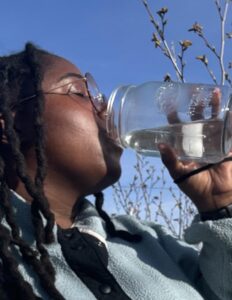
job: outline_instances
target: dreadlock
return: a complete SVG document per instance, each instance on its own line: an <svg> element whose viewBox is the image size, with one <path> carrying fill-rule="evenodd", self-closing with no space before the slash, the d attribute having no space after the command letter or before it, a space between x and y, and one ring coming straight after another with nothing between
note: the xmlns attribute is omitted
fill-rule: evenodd
<svg viewBox="0 0 232 300"><path fill-rule="evenodd" d="M127 231L123 230L116 230L114 223L112 221L108 215L102 208L104 200L104 196L102 192L100 192L95 194L96 202L95 200L95 205L99 215L105 222L107 231L111 237L118 237L123 239L129 242L133 242L135 243L140 242L142 238L141 235L137 234L133 234Z"/></svg>
<svg viewBox="0 0 232 300"><path fill-rule="evenodd" d="M14 125L14 118L12 115L12 106L17 104L17 100L22 99L27 92L29 96L41 89L41 82L43 74L42 65L43 56L50 55L44 51L38 49L31 44L27 44L24 51L10 56L0 58L0 115L5 124L4 135L8 141L7 145L2 143L3 137L3 132L1 132L0 159L0 215L1 219L4 217L10 229L1 224L0 227L0 257L1 261L0 270L0 293L7 299L42 299L35 295L33 289L29 283L25 281L23 277L18 270L18 263L13 254L13 247L17 247L24 261L33 268L38 276L41 285L47 293L53 299L64 299L57 290L54 283L55 279L55 272L49 258L47 251L43 245L53 242L54 238L52 233L52 229L54 224L54 217L49 208L48 202L43 191L43 181L45 177L46 164L44 152L44 147L42 117L44 101L42 94L39 94L35 102L34 111L35 150L37 161L37 169L34 181L27 175L24 157L22 150L23 145L20 141L20 132L17 131ZM33 201L31 206L32 220L35 232L36 244L37 250L32 249L21 237L10 202L10 189L7 183L6 156L9 149L16 164L15 165L17 175L24 184L29 195L32 197ZM13 292L11 284L14 284Z"/></svg>

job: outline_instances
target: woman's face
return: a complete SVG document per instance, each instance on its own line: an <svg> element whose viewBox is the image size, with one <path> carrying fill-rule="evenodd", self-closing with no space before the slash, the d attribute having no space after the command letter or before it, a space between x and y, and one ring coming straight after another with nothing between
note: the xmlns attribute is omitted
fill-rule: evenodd
<svg viewBox="0 0 232 300"><path fill-rule="evenodd" d="M54 94L45 94L44 128L46 140L45 141L48 164L48 174L50 173L63 176L85 192L84 194L94 193L105 188L118 180L121 172L119 161L122 151L107 135L105 125L105 121L104 110L101 114L96 112L88 96L86 85L78 68L69 62L61 58L53 56L52 59L52 66L45 72L42 84L42 91L48 91L55 88ZM71 91L73 95L61 95L58 93L67 93ZM77 90L78 95L73 94ZM72 81L76 83L71 85ZM81 96L82 92L85 97Z"/></svg>

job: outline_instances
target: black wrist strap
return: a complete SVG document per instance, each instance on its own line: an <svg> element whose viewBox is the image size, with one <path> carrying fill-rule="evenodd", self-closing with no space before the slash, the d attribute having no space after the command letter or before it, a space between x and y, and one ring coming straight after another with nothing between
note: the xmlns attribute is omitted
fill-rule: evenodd
<svg viewBox="0 0 232 300"><path fill-rule="evenodd" d="M181 183L190 177L199 173L213 167L217 165L228 161L232 161L232 156L231 156L224 158L222 161L215 163L208 164L201 167L190 172L179 177L174 180L174 183L179 184Z"/></svg>
<svg viewBox="0 0 232 300"><path fill-rule="evenodd" d="M225 218L232 218L232 204L226 206L214 211L205 212L201 212L200 215L202 221L211 220L217 220Z"/></svg>

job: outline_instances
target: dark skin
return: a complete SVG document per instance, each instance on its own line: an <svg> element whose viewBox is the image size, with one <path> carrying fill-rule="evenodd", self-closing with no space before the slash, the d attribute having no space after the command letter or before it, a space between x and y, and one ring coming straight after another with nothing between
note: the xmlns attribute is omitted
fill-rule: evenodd
<svg viewBox="0 0 232 300"><path fill-rule="evenodd" d="M105 127L105 109L101 113L97 113L87 95L83 81L79 80L77 88L87 96L83 97L76 95L45 95L44 125L46 140L47 174L44 184L44 190L57 224L64 228L72 226L72 210L75 204L84 196L98 192L114 183L120 176L120 158L122 151L107 135ZM200 211L207 211L216 209L232 203L232 162L227 162L189 178L179 186L191 199ZM69 76L61 81L61 77L68 73L73 73L80 77L81 73L73 64L59 57L51 56L50 59L55 63L44 75L42 86L43 91L47 91L53 88L58 87L77 79L77 76ZM171 148L166 145L160 145L162 160L173 178L177 178L195 168L200 167L195 163L184 163L179 161ZM36 161L33 146L25 153L28 172L33 178L36 168ZM29 202L32 200L20 180L15 179L12 188ZM16 117L16 127L29 128L25 123L26 118ZM28 130L25 139L33 139L32 132ZM57 90L57 92L66 92L67 86ZM27 110L33 105L33 101L25 105Z"/></svg>
<svg viewBox="0 0 232 300"><path fill-rule="evenodd" d="M120 175L121 170L119 162L122 151L114 142L107 137L104 120L105 116L105 111L97 113L89 99L84 81L76 76L69 76L63 79L60 78L68 73L75 74L80 77L81 73L75 66L63 59L56 57L52 57L55 63L51 69L45 72L42 85L43 91L47 91L57 87L64 86L59 89L56 89L56 93L67 93L71 85L65 85L76 80L75 86L71 88L73 93L75 88L86 96L50 94L45 96L44 126L46 141L47 175L44 184L44 192L49 202L51 211L54 213L57 224L64 228L70 227L72 223L72 210L75 203L84 196L98 192L117 181ZM33 146L25 155L25 159L27 164L28 173L33 177L36 169L36 161ZM30 202L31 198L26 191L23 184L18 180L14 190ZM26 118L18 118L21 123L16 126L26 128L23 123ZM24 104L26 106L33 105L33 101ZM29 136L28 139L33 138Z"/></svg>
<svg viewBox="0 0 232 300"><path fill-rule="evenodd" d="M180 189L190 198L197 208L199 212L213 211L228 205L232 203L232 162L225 162L193 176L185 180L183 183L179 184ZM170 174L174 179L178 178L183 175L188 173L192 170L196 169L200 167L200 165L194 162L185 163L178 160L174 152L171 148L166 145L160 145L160 150L162 154L162 160L168 169Z"/></svg>

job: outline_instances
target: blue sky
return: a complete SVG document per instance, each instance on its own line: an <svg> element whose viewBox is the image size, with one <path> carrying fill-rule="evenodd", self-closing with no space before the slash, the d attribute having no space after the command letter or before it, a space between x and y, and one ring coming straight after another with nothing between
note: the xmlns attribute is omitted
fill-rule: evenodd
<svg viewBox="0 0 232 300"><path fill-rule="evenodd" d="M68 59L80 67L83 72L89 71L93 74L102 90L108 95L118 84L139 83L149 80L162 80L165 73L170 72L174 78L173 69L169 62L151 42L153 29L141 0L41 0L37 1L25 0L2 0L0 12L0 54L5 54L22 49L26 41L31 41L44 48ZM186 55L187 66L186 71L186 76L189 82L211 82L205 70L195 58L195 56L207 53L201 41L195 38L194 34L187 31L195 21L201 23L208 38L217 48L220 39L219 32L219 22L213 0L174 0L149 0L153 12L166 5L169 9L168 16L167 36L168 42L173 42L178 53L178 40L189 39L193 40L193 45ZM123 180L126 185L128 174L133 167L133 156L132 151L126 150L122 160L123 170ZM209 55L215 73L218 73L218 68L214 58ZM152 163L160 166L159 159L153 159ZM232 31L231 20L227 31ZM231 41L229 41L231 50Z"/></svg>
<svg viewBox="0 0 232 300"><path fill-rule="evenodd" d="M84 71L91 71L98 80L101 87L108 93L118 84L131 82L136 83L151 79L161 80L166 72L172 70L168 61L156 50L151 42L153 28L149 20L141 0L55 0L42 0L38 1L24 0L2 0L0 14L0 53L6 53L16 50L21 49L26 41L30 40L44 48L67 58L74 62ZM174 41L177 47L180 39L191 38L194 43L190 54L186 56L188 61L187 76L190 81L207 81L206 74L195 60L195 54L201 54L204 49L201 42L195 42L194 35L186 31L195 21L199 21L203 26L209 39L218 45L218 22L213 0L196 1L188 0L150 0L149 2L154 12L164 6L169 7L167 35L169 41Z"/></svg>

